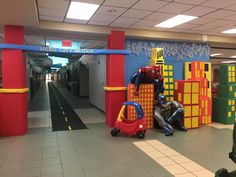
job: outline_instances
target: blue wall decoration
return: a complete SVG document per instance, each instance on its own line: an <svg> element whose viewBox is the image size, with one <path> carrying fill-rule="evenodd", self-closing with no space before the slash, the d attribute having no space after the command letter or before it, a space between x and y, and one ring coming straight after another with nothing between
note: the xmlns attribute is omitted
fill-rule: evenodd
<svg viewBox="0 0 236 177"><path fill-rule="evenodd" d="M76 54L95 55L103 55L112 54L125 55L130 54L130 51L126 50L105 49L85 49L61 48L57 48L40 46L28 45L10 44L0 43L0 49L18 49L26 51L39 52L46 52L50 54L53 53L59 53Z"/></svg>
<svg viewBox="0 0 236 177"><path fill-rule="evenodd" d="M142 40L130 39L126 39L125 44L125 49L131 51L131 54L125 56L125 78L126 84L130 83L130 79L134 73L138 71L138 67L139 68L143 66L149 65L149 63L151 52L151 48L164 48L164 58L166 64L172 64L174 68L174 80L181 80L185 77L183 76L184 70L184 62L191 61L209 61L210 57L209 58L210 52L210 47L208 43L204 43L182 42L176 42L154 41Z"/></svg>

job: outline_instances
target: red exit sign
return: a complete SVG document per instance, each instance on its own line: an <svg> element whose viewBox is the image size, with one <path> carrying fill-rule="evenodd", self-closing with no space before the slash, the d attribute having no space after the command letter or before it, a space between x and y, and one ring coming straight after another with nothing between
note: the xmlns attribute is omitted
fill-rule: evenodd
<svg viewBox="0 0 236 177"><path fill-rule="evenodd" d="M62 40L62 46L65 47L72 47L72 41L70 40Z"/></svg>

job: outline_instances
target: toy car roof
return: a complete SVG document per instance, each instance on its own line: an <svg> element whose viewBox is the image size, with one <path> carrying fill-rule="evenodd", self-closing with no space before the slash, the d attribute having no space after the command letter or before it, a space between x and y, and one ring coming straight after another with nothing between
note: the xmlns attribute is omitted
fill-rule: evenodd
<svg viewBox="0 0 236 177"><path fill-rule="evenodd" d="M144 115L141 105L137 102L133 101L128 101L126 102L125 102L122 104L127 106L128 105L134 106L138 117L139 119L145 116Z"/></svg>

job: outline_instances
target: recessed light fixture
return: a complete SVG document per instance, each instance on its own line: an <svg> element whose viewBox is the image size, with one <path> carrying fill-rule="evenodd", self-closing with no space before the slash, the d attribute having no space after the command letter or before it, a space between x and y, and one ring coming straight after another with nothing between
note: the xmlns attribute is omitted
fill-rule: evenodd
<svg viewBox="0 0 236 177"><path fill-rule="evenodd" d="M222 31L222 33L232 34L236 34L236 28L233 29Z"/></svg>
<svg viewBox="0 0 236 177"><path fill-rule="evenodd" d="M231 63L236 63L236 61L234 60L230 61L223 61L220 63L226 63L224 64Z"/></svg>
<svg viewBox="0 0 236 177"><path fill-rule="evenodd" d="M230 56L230 58L236 58L236 55L232 55L234 56Z"/></svg>
<svg viewBox="0 0 236 177"><path fill-rule="evenodd" d="M190 21L195 19L199 17L194 16L182 15L178 15L176 16L175 16L159 24L155 25L155 27L167 28L171 28L179 25Z"/></svg>
<svg viewBox="0 0 236 177"><path fill-rule="evenodd" d="M213 57L214 56L219 56L223 54L221 53L216 53L212 54L209 56Z"/></svg>
<svg viewBox="0 0 236 177"><path fill-rule="evenodd" d="M67 15L67 18L76 19L85 20L89 20L96 11L98 9L99 5L95 4L85 3L72 1L69 8Z"/></svg>

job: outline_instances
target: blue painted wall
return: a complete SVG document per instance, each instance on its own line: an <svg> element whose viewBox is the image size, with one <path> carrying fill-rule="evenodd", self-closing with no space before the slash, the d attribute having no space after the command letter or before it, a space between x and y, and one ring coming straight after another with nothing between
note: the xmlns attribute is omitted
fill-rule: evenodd
<svg viewBox="0 0 236 177"><path fill-rule="evenodd" d="M125 49L129 50L133 53L125 56L125 80L126 84L130 83L130 79L134 73L138 71L138 67L139 68L143 66L149 65L149 63L151 52L151 48L164 48L164 58L166 64L173 64L174 70L174 79L182 80L184 77L184 62L189 61L209 61L210 50L210 46L206 43L201 43L179 42L174 42L154 41L140 40L130 39L126 39L125 44Z"/></svg>

